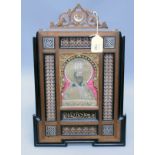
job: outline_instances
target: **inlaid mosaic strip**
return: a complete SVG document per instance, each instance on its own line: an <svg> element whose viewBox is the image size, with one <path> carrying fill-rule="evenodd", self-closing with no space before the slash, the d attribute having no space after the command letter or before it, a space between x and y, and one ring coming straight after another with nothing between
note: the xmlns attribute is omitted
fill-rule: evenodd
<svg viewBox="0 0 155 155"><path fill-rule="evenodd" d="M46 136L56 136L57 132L56 134L56 126L46 126L46 134L45 132Z"/></svg>
<svg viewBox="0 0 155 155"><path fill-rule="evenodd" d="M91 41L90 37L61 37L60 40L60 48L90 48L91 46Z"/></svg>
<svg viewBox="0 0 155 155"><path fill-rule="evenodd" d="M104 48L115 48L115 37L104 37Z"/></svg>
<svg viewBox="0 0 155 155"><path fill-rule="evenodd" d="M54 48L54 37L43 37L43 48L48 48L46 49L53 48Z"/></svg>
<svg viewBox="0 0 155 155"><path fill-rule="evenodd" d="M55 121L56 119L56 112L55 95L55 62L54 55L45 55L44 59L45 59L45 86L46 90L45 88L46 94L46 115L47 121Z"/></svg>
<svg viewBox="0 0 155 155"><path fill-rule="evenodd" d="M104 84L103 97L103 120L112 120L113 118L113 87L114 87L113 85L114 81L113 83L114 73L114 56L115 55L107 53L109 54L104 54L104 82L103 86Z"/></svg>
<svg viewBox="0 0 155 155"><path fill-rule="evenodd" d="M114 134L114 129L113 125L103 125L103 135L108 136L113 136Z"/></svg>
<svg viewBox="0 0 155 155"><path fill-rule="evenodd" d="M65 111L67 112L62 112L62 120L67 121L71 120L72 122L72 120L76 121L80 120L78 121L93 121L97 120L97 112L92 112L94 111L90 112L86 112L74 111L76 112L72 111L74 112L67 111L69 112Z"/></svg>
<svg viewBox="0 0 155 155"><path fill-rule="evenodd" d="M93 136L97 135L97 127L95 126L63 126L62 129L62 135L67 136Z"/></svg>

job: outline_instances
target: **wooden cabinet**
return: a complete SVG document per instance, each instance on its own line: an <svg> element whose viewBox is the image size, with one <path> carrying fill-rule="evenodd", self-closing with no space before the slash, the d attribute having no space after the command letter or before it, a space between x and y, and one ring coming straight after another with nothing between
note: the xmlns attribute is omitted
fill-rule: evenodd
<svg viewBox="0 0 155 155"><path fill-rule="evenodd" d="M118 30L109 30L105 22L103 23L99 23L99 34L103 39L103 53L92 53L90 48L91 44L91 36L96 33L96 18L91 11L84 9L79 5L70 11L61 14L57 25L52 24L49 30L39 30L33 40L34 48L35 89L36 93L36 113L33 118L34 126L34 142L35 146L65 146L71 142L90 142L94 146L112 146L116 145L121 146L125 145L125 116L123 116L123 92L124 70L124 49L125 39Z"/></svg>

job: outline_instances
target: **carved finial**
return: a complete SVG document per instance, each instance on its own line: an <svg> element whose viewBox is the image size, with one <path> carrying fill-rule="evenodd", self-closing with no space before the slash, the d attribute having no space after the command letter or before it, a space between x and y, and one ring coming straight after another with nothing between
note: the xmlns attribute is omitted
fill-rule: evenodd
<svg viewBox="0 0 155 155"><path fill-rule="evenodd" d="M50 28L54 27L54 22L52 22L54 21L50 22Z"/></svg>
<svg viewBox="0 0 155 155"><path fill-rule="evenodd" d="M83 9L80 4L77 4L75 8L74 9L70 9L66 12L62 13L59 17L59 19L57 25L52 25L50 26L51 28L54 27L73 28L95 28L96 26L96 16L92 13L94 12L86 9ZM99 22L99 28L108 28L107 24L104 21L103 23Z"/></svg>
<svg viewBox="0 0 155 155"><path fill-rule="evenodd" d="M78 3L76 7L80 7L82 6Z"/></svg>

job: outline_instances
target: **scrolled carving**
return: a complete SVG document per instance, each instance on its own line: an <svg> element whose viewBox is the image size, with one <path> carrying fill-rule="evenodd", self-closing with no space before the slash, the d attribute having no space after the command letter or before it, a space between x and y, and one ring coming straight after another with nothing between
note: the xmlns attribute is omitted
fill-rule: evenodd
<svg viewBox="0 0 155 155"><path fill-rule="evenodd" d="M62 13L59 17L58 23L55 26L53 22L51 22L50 27L51 28L55 27L66 28L73 28L71 27L76 28L74 27L81 28L91 28L96 27L97 24L96 17L93 13L94 12L86 9L83 9L80 4L76 4L78 5L73 9L70 9L66 12ZM106 22L99 22L99 28L108 28L108 26L107 26Z"/></svg>
<svg viewBox="0 0 155 155"><path fill-rule="evenodd" d="M75 120L79 121L78 120L82 121L81 120L83 121L88 120L90 121L97 120L97 113L93 111L87 111L89 112L85 111L87 112L80 111L82 112L78 111L79 112L75 111L65 111L67 112L62 112L62 120L68 121L71 120L77 121Z"/></svg>

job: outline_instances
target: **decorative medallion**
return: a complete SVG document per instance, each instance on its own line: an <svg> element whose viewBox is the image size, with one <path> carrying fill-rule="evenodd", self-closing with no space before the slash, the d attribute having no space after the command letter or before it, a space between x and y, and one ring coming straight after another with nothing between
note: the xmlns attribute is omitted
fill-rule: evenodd
<svg viewBox="0 0 155 155"><path fill-rule="evenodd" d="M76 23L82 22L84 19L84 15L79 12L80 13L76 12L78 13L73 14L73 17Z"/></svg>

